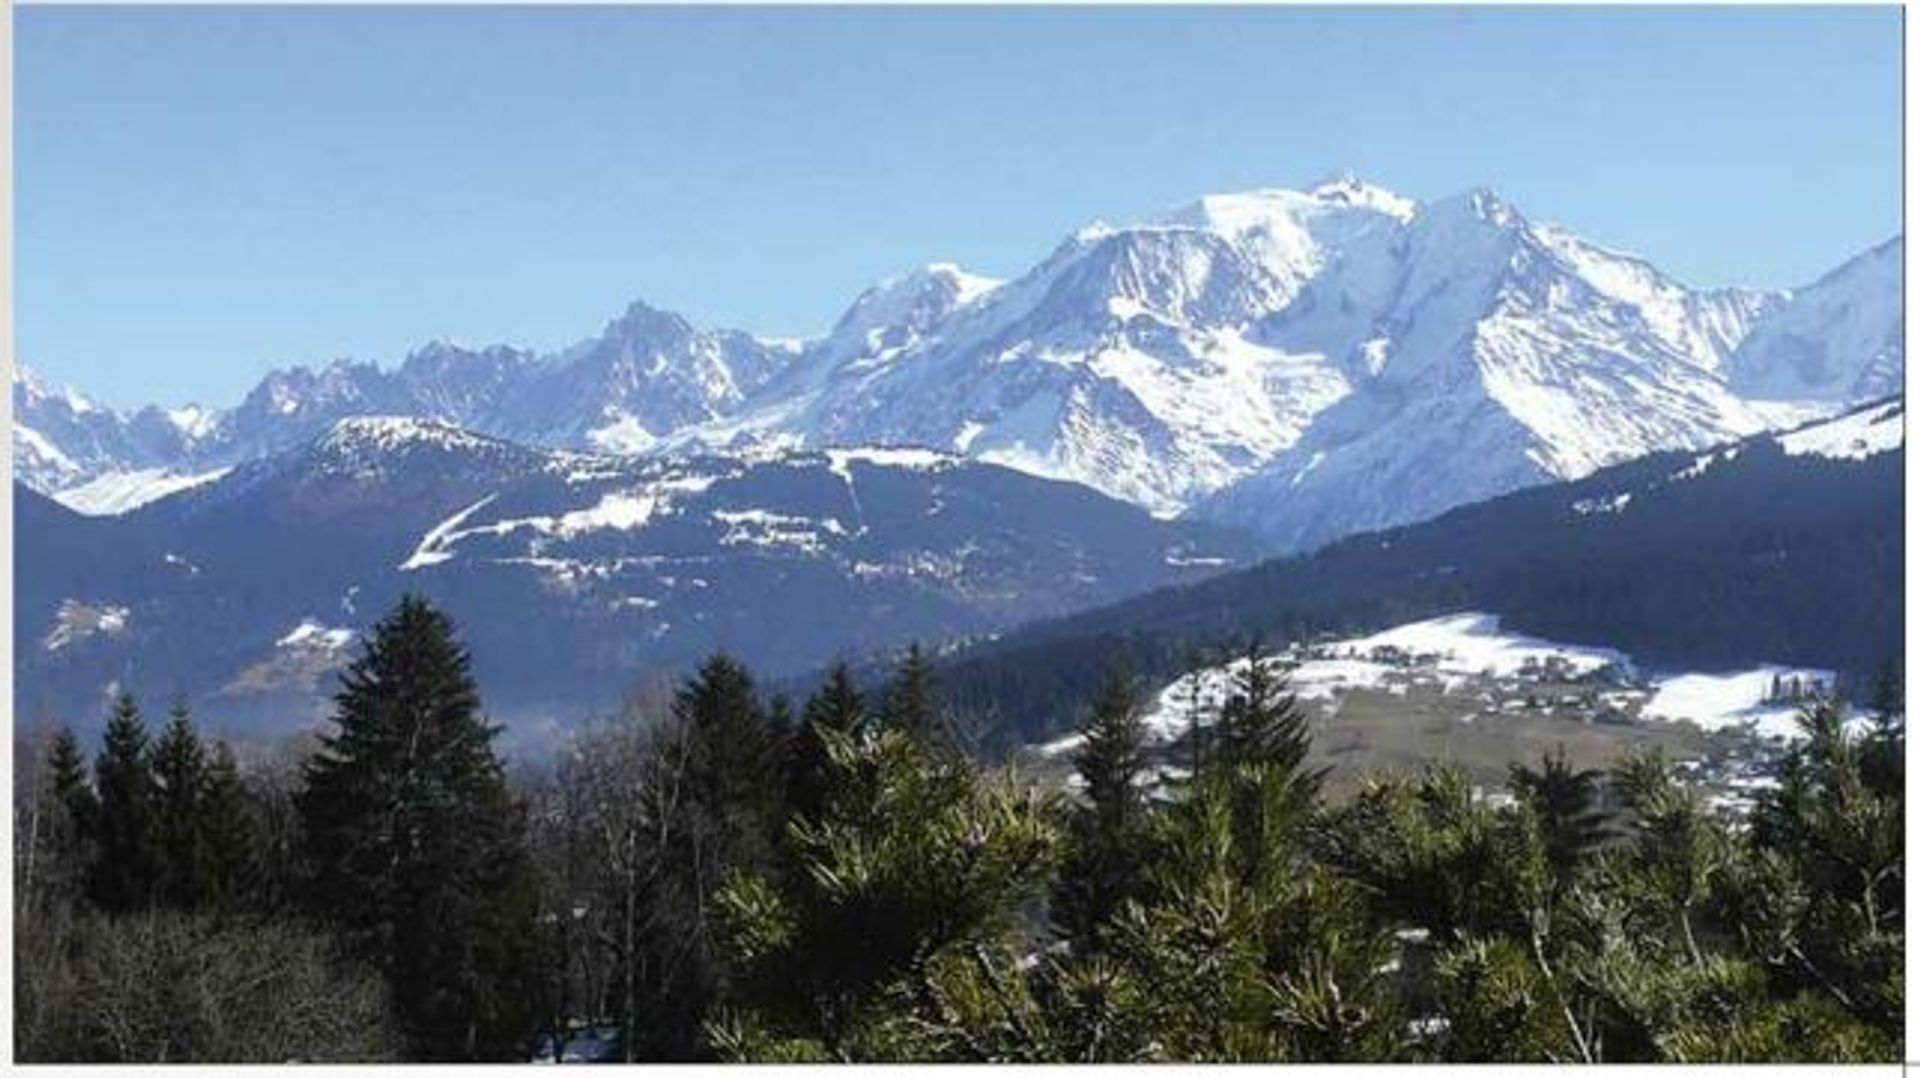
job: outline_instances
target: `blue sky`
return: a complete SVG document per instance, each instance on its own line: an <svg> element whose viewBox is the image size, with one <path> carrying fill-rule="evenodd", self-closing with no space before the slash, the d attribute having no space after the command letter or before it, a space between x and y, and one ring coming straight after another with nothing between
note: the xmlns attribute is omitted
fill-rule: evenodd
<svg viewBox="0 0 1920 1078"><path fill-rule="evenodd" d="M1900 229L1900 13L1881 9L933 9L123 8L16 9L16 309L19 357L114 404L235 401L268 367L350 356L390 363L431 337L554 348L591 333L636 296L708 323L790 336L820 332L871 281L926 261L951 260L992 275L1016 274L1089 219L1131 220L1204 192L1304 184L1343 170L1419 199L1492 185L1529 215L1642 254L1691 284L1801 284Z"/></svg>

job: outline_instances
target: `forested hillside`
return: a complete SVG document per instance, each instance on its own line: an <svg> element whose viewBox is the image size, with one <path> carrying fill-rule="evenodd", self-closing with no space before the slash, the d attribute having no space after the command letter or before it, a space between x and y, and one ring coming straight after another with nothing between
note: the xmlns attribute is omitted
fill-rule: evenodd
<svg viewBox="0 0 1920 1078"><path fill-rule="evenodd" d="M1710 452L1657 454L1571 483L1534 488L1454 511L1428 523L1350 538L1306 556L1283 559L1028 627L951 656L941 671L957 699L1005 747L1059 733L1061 715L1096 691L1103 657L1118 653L1147 680L1170 681L1200 656L1254 634L1276 643L1322 633L1356 633L1464 609L1497 612L1511 629L1556 639L1613 646L1657 667L1710 670L1763 661L1837 669L1856 688L1903 652L1903 453L1896 449L1853 456L1790 451L1777 437L1761 437ZM1861 414L1899 430L1899 405L1881 405Z"/></svg>

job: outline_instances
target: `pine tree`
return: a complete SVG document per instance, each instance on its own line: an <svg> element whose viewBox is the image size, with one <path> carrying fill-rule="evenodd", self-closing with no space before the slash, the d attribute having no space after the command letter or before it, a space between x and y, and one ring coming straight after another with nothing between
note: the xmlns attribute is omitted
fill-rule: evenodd
<svg viewBox="0 0 1920 1078"><path fill-rule="evenodd" d="M790 810L797 817L816 818L824 808L829 792L828 784L829 764L826 740L829 733L858 738L864 736L867 726L866 703L845 663L840 661L831 667L823 684L807 701L788 759L788 783Z"/></svg>
<svg viewBox="0 0 1920 1078"><path fill-rule="evenodd" d="M1075 807L1069 819L1067 854L1052 893L1051 914L1055 929L1077 953L1091 953L1099 949L1100 934L1126 900L1137 893L1145 865L1144 833L1149 805L1139 781L1147 774L1146 732L1137 688L1129 675L1117 668L1109 671L1105 684L1081 730L1083 741L1073 760L1084 785L1085 803Z"/></svg>
<svg viewBox="0 0 1920 1078"><path fill-rule="evenodd" d="M423 599L407 596L375 629L363 652L345 671L336 701L337 732L322 738L322 750L308 765L299 801L312 877L309 892L314 913L343 927L364 952L382 966L412 1058L450 1060L521 1059L535 1019L525 984L532 983L534 898L521 809L510 794L492 744L499 729L484 722L466 654L446 617Z"/></svg>
<svg viewBox="0 0 1920 1078"><path fill-rule="evenodd" d="M867 738L828 736L828 783L841 792L819 820L799 819L784 832L782 861L799 867L787 873L738 873L731 877L716 903L724 950L733 974L727 1008L718 1013L710 1034L725 1059L810 1059L897 1060L914 1056L914 1036L897 1039L902 1026L925 1027L938 1004L924 1005L924 974L944 959L963 961L1007 947L1023 908L1041 891L1056 845L1048 802L1010 780L987 780L963 759L935 756L901 730L887 729Z"/></svg>
<svg viewBox="0 0 1920 1078"><path fill-rule="evenodd" d="M94 859L89 876L89 893L96 905L111 913L126 913L146 907L153 900L158 867L155 846L154 788L147 734L137 705L130 694L123 692L117 697L105 731L102 750L95 762L95 787L99 804L92 832L95 842Z"/></svg>
<svg viewBox="0 0 1920 1078"><path fill-rule="evenodd" d="M1563 745L1552 755L1543 754L1539 770L1517 764L1510 766L1510 784L1515 794L1532 808L1540 822L1548 858L1558 889L1565 889L1578 865L1605 842L1607 815L1598 808L1601 772L1591 769L1576 769L1568 762Z"/></svg>
<svg viewBox="0 0 1920 1078"><path fill-rule="evenodd" d="M155 840L160 864L156 899L163 904L182 909L196 906L207 890L207 869L201 817L201 798L206 775L205 752L184 702L176 702L152 756L155 782Z"/></svg>

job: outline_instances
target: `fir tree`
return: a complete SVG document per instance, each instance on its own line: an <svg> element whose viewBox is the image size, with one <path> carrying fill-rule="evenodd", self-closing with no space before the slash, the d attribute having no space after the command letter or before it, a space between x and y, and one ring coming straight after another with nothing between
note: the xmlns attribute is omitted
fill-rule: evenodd
<svg viewBox="0 0 1920 1078"><path fill-rule="evenodd" d="M867 724L866 703L845 663L839 661L831 667L823 684L807 701L789 753L788 780L790 811L797 817L817 817L825 806L829 791L828 782L829 766L826 741L829 733L856 738L864 736Z"/></svg>
<svg viewBox="0 0 1920 1078"><path fill-rule="evenodd" d="M1101 933L1124 901L1138 893L1145 855L1143 839L1149 805L1139 781L1147 774L1146 733L1137 690L1130 676L1117 668L1109 671L1106 683L1081 729L1083 741L1073 760L1084 785L1085 803L1074 808L1069 819L1067 853L1052 893L1051 914L1055 929L1078 954L1098 950Z"/></svg>
<svg viewBox="0 0 1920 1078"><path fill-rule="evenodd" d="M260 838L246 788L233 753L225 741L217 741L206 769L200 812L202 848L205 868L199 902L218 910L236 909L257 890Z"/></svg>
<svg viewBox="0 0 1920 1078"><path fill-rule="evenodd" d="M765 864L784 816L778 735L757 697L753 679L744 666L725 654L716 654L703 665L694 678L676 693L671 712L682 733L686 787L703 838L701 856L715 885L729 871Z"/></svg>
<svg viewBox="0 0 1920 1078"><path fill-rule="evenodd" d="M322 738L322 750L307 766L305 788L298 796L312 878L309 892L314 913L343 927L362 950L382 965L412 1057L426 1060L522 1059L532 1026L533 898L521 810L510 793L491 743L499 730L483 720L466 652L456 641L451 621L424 600L409 595L376 627L361 656L348 667L336 699L337 732Z"/></svg>
<svg viewBox="0 0 1920 1078"><path fill-rule="evenodd" d="M1272 660L1266 657L1258 639L1248 642L1237 662L1218 719L1217 761L1224 766L1270 765L1285 773L1299 775L1301 780L1316 790L1322 774L1303 768L1311 745L1306 716L1289 690L1285 675L1276 671Z"/></svg>
<svg viewBox="0 0 1920 1078"><path fill-rule="evenodd" d="M152 901L157 880L153 781L146 729L132 695L122 692L117 698L105 731L102 750L95 762L95 787L99 805L92 830L95 844L88 891L96 905L113 914L142 909Z"/></svg>
<svg viewBox="0 0 1920 1078"><path fill-rule="evenodd" d="M87 765L76 739L70 729L64 727L55 734L49 749L48 760L51 793L65 810L77 837L88 837L98 811L98 800L87 776Z"/></svg>
<svg viewBox="0 0 1920 1078"><path fill-rule="evenodd" d="M157 901L178 909L196 906L207 890L207 870L201 813L201 798L206 775L206 755L184 702L176 702L153 753L153 772L155 780L155 833L159 864Z"/></svg>
<svg viewBox="0 0 1920 1078"><path fill-rule="evenodd" d="M886 727L903 731L925 747L945 747L948 735L941 721L932 665L919 644L914 641L887 686L882 714Z"/></svg>

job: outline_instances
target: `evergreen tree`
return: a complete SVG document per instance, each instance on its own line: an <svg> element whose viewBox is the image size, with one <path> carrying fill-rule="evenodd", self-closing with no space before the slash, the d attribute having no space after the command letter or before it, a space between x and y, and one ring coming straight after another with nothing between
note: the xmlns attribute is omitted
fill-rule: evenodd
<svg viewBox="0 0 1920 1078"><path fill-rule="evenodd" d="M1009 944L1022 907L1039 894L1056 846L1049 801L1006 780L989 781L964 760L932 752L899 729L859 739L828 730L828 785L837 792L819 820L798 819L785 831L783 862L799 866L792 873L737 873L718 897L725 953L735 977L728 1007L716 1017L710 1033L724 1058L766 1061L801 1059L892 1060L919 1058L927 1051L918 1031L941 1016L926 980L944 960L969 962L982 953L999 953Z"/></svg>
<svg viewBox="0 0 1920 1078"><path fill-rule="evenodd" d="M923 745L939 749L947 746L948 732L944 727L937 698L932 665L918 642L913 642L886 687L882 718L887 727L903 731Z"/></svg>
<svg viewBox="0 0 1920 1078"><path fill-rule="evenodd" d="M1904 686L1898 665L1886 663L1876 675L1867 707L1871 717L1871 728L1861 748L1861 770L1863 780L1872 791L1883 797L1899 797L1904 788Z"/></svg>
<svg viewBox="0 0 1920 1078"><path fill-rule="evenodd" d="M752 677L744 666L726 654L715 654L675 696L672 717L682 733L683 764L689 803L694 813L704 887L717 884L729 871L765 865L785 816L779 737L759 700Z"/></svg>
<svg viewBox="0 0 1920 1078"><path fill-rule="evenodd" d="M816 818L824 808L828 794L829 765L826 742L830 733L858 739L865 736L867 724L866 703L845 663L837 662L829 669L826 680L807 700L788 760L788 783L790 810L797 817Z"/></svg>
<svg viewBox="0 0 1920 1078"><path fill-rule="evenodd" d="M88 780L86 761L71 730L64 727L55 734L49 749L48 760L51 794L65 809L77 837L85 838L89 836L98 811L98 800Z"/></svg>
<svg viewBox="0 0 1920 1078"><path fill-rule="evenodd" d="M1510 766L1510 784L1516 796L1532 807L1542 828L1547 857L1553 871L1557 889L1565 889L1578 865L1600 847L1606 838L1606 814L1598 808L1601 772L1591 769L1576 769L1568 762L1563 745L1550 755L1544 754L1539 770L1518 763Z"/></svg>
<svg viewBox="0 0 1920 1078"><path fill-rule="evenodd" d="M209 886L200 802L206 777L205 752L184 702L176 702L153 752L153 772L155 780L155 833L159 864L157 901L182 910L196 906Z"/></svg>
<svg viewBox="0 0 1920 1078"><path fill-rule="evenodd" d="M1081 730L1083 740L1073 760L1084 785L1085 803L1074 807L1069 818L1067 854L1053 889L1050 911L1055 929L1077 953L1091 953L1099 949L1100 935L1125 901L1138 893L1146 855L1143 841L1149 806L1141 781L1147 773L1146 730L1136 686L1127 673L1114 667Z"/></svg>
<svg viewBox="0 0 1920 1078"><path fill-rule="evenodd" d="M217 741L206 769L200 811L202 850L205 870L198 902L214 909L234 909L256 893L260 863L260 837L245 785L233 753L225 741Z"/></svg>
<svg viewBox="0 0 1920 1078"><path fill-rule="evenodd" d="M76 740L67 728L52 733L38 759L21 760L15 779L15 906L17 931L25 931L43 912L61 909L79 894L89 862L89 843L84 824L92 819L92 796Z"/></svg>
<svg viewBox="0 0 1920 1078"><path fill-rule="evenodd" d="M374 630L362 653L345 671L336 701L337 732L322 738L322 749L306 768L306 786L298 796L312 878L309 891L314 913L343 927L362 951L382 966L412 1058L449 1060L524 1059L537 1003L523 987L533 982L534 898L521 809L510 794L492 744L499 729L484 722L466 654L446 617L423 599L407 596Z"/></svg>
<svg viewBox="0 0 1920 1078"><path fill-rule="evenodd" d="M1286 773L1299 775L1303 782L1316 791L1323 772L1309 771L1304 766L1311 745L1306 716L1290 691L1284 674L1277 671L1257 638L1248 642L1234 667L1225 701L1221 707L1218 722L1216 758L1221 766L1271 765Z"/></svg>
<svg viewBox="0 0 1920 1078"><path fill-rule="evenodd" d="M95 844L88 891L95 904L109 913L125 913L144 908L152 901L157 881L158 859L156 855L154 785L146 730L137 705L130 694L123 692L117 697L104 734L102 750L95 762L95 788L99 804L92 830Z"/></svg>

